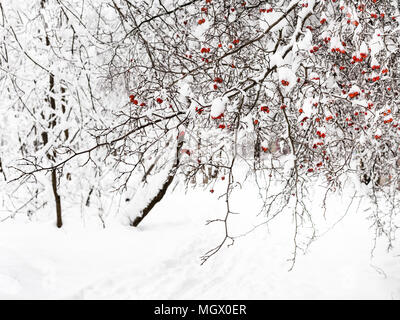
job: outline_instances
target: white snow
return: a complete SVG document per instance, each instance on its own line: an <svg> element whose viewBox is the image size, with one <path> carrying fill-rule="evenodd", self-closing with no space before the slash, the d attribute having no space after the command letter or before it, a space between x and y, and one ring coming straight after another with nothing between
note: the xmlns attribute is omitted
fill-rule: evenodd
<svg viewBox="0 0 400 320"><path fill-rule="evenodd" d="M342 217L349 202L347 197L333 201L327 213L326 225L320 228L321 237L311 245L306 255L299 253L293 271L288 272L293 248L292 232L293 228L291 212L289 210L267 227L261 227L243 238L238 238L232 247L224 248L204 265L200 265L200 256L219 242L223 234L222 226L217 223L205 227L205 220L223 215L225 203L217 199L224 191L224 183L214 185L215 193L191 191L186 195L181 191L176 191L155 208L138 229L114 224L108 225L105 229L81 226L81 221L70 218L65 218L65 227L59 231L50 223L24 223L9 219L0 224L0 299L52 299L56 298L83 299L299 299L400 299L400 261L394 252L387 253L379 249L375 252L375 258L371 258L372 239L368 221L361 209L357 211L358 199L351 207L347 216L330 231L324 234L326 230ZM257 194L256 189L248 186L242 196L234 199L233 204L241 214L233 219L237 222L231 232L239 233L251 227L257 211ZM322 212L313 206L313 213L323 221ZM315 197L316 203L322 198Z"/></svg>
<svg viewBox="0 0 400 320"><path fill-rule="evenodd" d="M381 51L384 46L382 38L383 33L382 30L378 29L376 29L374 34L370 42L371 55L373 56L377 54Z"/></svg>
<svg viewBox="0 0 400 320"><path fill-rule="evenodd" d="M295 74L292 69L285 67L278 67L278 69L277 70L280 83L282 82L280 81L286 81L289 83L285 86L283 86L283 87L285 91L289 91L295 86L297 78Z"/></svg>
<svg viewBox="0 0 400 320"><path fill-rule="evenodd" d="M226 105L228 101L228 98L226 97L219 97L215 99L214 99L211 106L210 117L215 118L219 117L220 115L224 113Z"/></svg>
<svg viewBox="0 0 400 320"><path fill-rule="evenodd" d="M360 46L360 50L359 48L360 53L367 55L368 55L368 48L364 41L363 41Z"/></svg>
<svg viewBox="0 0 400 320"><path fill-rule="evenodd" d="M303 113L302 117L299 118L299 120L303 119L305 117L310 117L317 112L317 108L313 107L314 101L314 99L312 98L306 98L303 103L298 107L303 109Z"/></svg>

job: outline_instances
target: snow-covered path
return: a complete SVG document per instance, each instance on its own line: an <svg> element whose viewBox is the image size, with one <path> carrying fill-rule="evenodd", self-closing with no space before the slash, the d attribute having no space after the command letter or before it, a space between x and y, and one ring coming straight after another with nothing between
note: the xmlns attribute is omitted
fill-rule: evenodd
<svg viewBox="0 0 400 320"><path fill-rule="evenodd" d="M370 259L371 241L367 223L362 216L351 213L330 232L311 245L309 252L305 255L299 254L294 270L289 272L292 244L288 220L282 219L270 225L269 229L261 228L238 241L231 247L222 251L201 267L199 257L216 243L221 235L217 225L205 226L204 222L219 210L223 210L223 203L206 192L193 192L186 196L179 192L168 197L161 206L157 207L138 230L114 224L105 229L79 227L67 219L66 228L59 230L49 223L33 223L25 224L8 221L0 224L0 299L30 298L103 299L321 299L329 298L355 299L400 299L400 258L393 252L386 254L379 251L373 260Z"/></svg>

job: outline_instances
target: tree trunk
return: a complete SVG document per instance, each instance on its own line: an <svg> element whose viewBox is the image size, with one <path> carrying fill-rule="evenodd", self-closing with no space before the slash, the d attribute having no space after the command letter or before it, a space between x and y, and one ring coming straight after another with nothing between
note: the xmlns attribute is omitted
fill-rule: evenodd
<svg viewBox="0 0 400 320"><path fill-rule="evenodd" d="M50 119L48 123L49 132L44 131L42 134L43 144L46 146L49 140L49 134L51 134L51 129L55 128L57 123L55 114L56 108L56 102L53 96L55 92L55 79L54 75L50 72L49 79L49 91L52 93L47 98L51 108L54 112L50 113ZM56 211L56 224L58 228L62 228L62 218L61 199L58 193L57 188L57 172L55 168L51 172L51 180L53 192L55 197ZM55 161L56 156L55 152L52 154L48 153L47 156L51 161ZM46 42L46 46L50 47L51 45L49 37L46 34L45 40ZM41 7L44 8L47 0L41 0ZM68 130L65 134L67 139L68 135ZM63 95L66 92L62 90ZM41 117L44 117L43 113Z"/></svg>
<svg viewBox="0 0 400 320"><path fill-rule="evenodd" d="M133 227L137 227L142 221L149 213L153 209L156 204L162 200L166 193L170 185L171 185L176 174L180 163L180 152L183 145L183 139L180 141L178 141L176 152L175 162L170 170L168 175L162 186L158 192L150 202L146 206L142 211L141 209L141 214L136 217L131 224Z"/></svg>
<svg viewBox="0 0 400 320"><path fill-rule="evenodd" d="M141 222L148 214L154 207L157 203L161 201L172 182L174 178L176 172L170 172L167 179L164 183L162 187L157 194L148 204L142 211L141 215L136 217L132 223L132 227L137 227Z"/></svg>
<svg viewBox="0 0 400 320"><path fill-rule="evenodd" d="M56 211L57 223L57 227L60 228L62 227L62 217L61 204L61 200L57 190L57 174L55 169L53 169L52 172L52 186L56 204Z"/></svg>

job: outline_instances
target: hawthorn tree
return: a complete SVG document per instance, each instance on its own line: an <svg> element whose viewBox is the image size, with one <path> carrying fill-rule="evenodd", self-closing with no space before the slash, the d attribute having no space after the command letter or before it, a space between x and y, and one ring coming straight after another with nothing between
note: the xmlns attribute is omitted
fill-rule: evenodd
<svg viewBox="0 0 400 320"><path fill-rule="evenodd" d="M229 229L230 216L234 213L230 200L233 190L238 187L237 167L245 168L256 181L262 200L266 223L281 213L288 204L293 205L294 235L294 258L300 245L297 238L301 230L313 225L313 217L306 204L307 188L318 180L325 184L327 194L342 189L344 178L355 173L369 190L365 195L375 206L373 222L377 235L386 234L390 247L398 229L399 153L399 34L399 6L397 1L367 0L278 0L274 1L202 0L139 1L119 0L103 0L81 3L70 0L47 0L53 7L50 17L64 16L67 22L64 28L55 27L51 33L55 40L69 29L68 41L57 46L60 51L76 51L73 58L51 53L47 49L45 56L68 62L73 77L86 78L86 83L62 80L64 90L70 92L69 101L78 102L85 115L76 119L79 135L75 145L61 139L51 145L57 157L55 162L36 157L34 161L29 161L30 152L23 154L24 166L19 168L18 182L48 172L63 172L91 166L91 173L112 167L113 188L121 192L135 181L144 192L136 192L126 212L130 225L137 226L162 198L174 181L196 186L212 185L216 179L226 180L226 213L223 219L208 221L223 224L224 234L220 243L202 257L204 262L227 244L233 243L236 237ZM47 73L14 37L14 50L22 56L22 60L49 78ZM281 188L277 193L269 188L271 180L281 181ZM3 23L6 38L12 36L12 23L6 28ZM24 100L17 103L20 109L28 103ZM309 242L316 237L312 232Z"/></svg>

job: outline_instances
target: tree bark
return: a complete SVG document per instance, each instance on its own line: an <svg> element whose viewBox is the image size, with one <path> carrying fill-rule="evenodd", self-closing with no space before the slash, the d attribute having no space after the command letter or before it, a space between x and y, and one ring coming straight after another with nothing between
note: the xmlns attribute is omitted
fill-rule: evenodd
<svg viewBox="0 0 400 320"><path fill-rule="evenodd" d="M61 199L58 193L57 188L57 174L55 169L53 169L52 172L52 186L56 204L56 211L57 223L56 223L58 228L61 228L62 226L62 216L61 203Z"/></svg>
<svg viewBox="0 0 400 320"><path fill-rule="evenodd" d="M150 202L146 206L141 212L141 214L136 217L131 224L133 227L137 227L149 213L155 206L158 203L162 200L166 193L170 185L171 185L176 174L180 163L180 152L183 145L183 139L178 142L176 153L175 162L170 170L168 175L162 186L158 192Z"/></svg>
<svg viewBox="0 0 400 320"><path fill-rule="evenodd" d="M57 188L57 172L55 168L51 172L51 179L52 187L55 199L56 209L56 224L58 228L62 228L62 216L61 199L58 193ZM55 92L55 79L54 75L50 72L49 79L49 91L53 94L48 96L48 101L51 108L54 112L51 113L50 118L48 125L49 131L55 128L57 123L55 115L56 106L56 102L53 96ZM49 139L49 132L44 131L42 134L43 144L47 146ZM47 156L51 161L55 160L56 156L55 152L52 154L48 153ZM50 40L47 34L45 39L47 47L51 46ZM47 0L41 0L41 7L44 8ZM66 136L67 138L68 133L67 131Z"/></svg>

